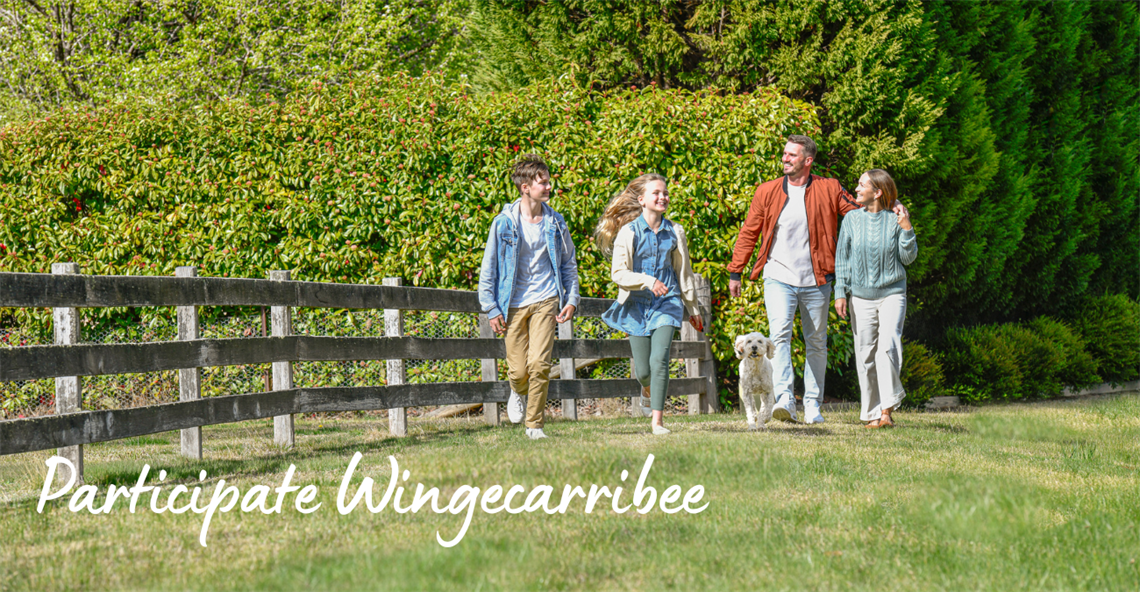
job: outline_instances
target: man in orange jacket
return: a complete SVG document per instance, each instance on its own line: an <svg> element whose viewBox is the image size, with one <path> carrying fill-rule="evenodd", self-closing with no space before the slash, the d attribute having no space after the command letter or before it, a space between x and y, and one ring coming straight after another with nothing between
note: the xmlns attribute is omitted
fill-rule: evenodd
<svg viewBox="0 0 1140 592"><path fill-rule="evenodd" d="M811 169L817 150L815 142L807 136L793 135L788 138L782 158L784 177L760 184L756 190L745 221L738 235L730 265L730 295L738 298L741 293L741 275L761 238L759 252L749 275L750 281L764 275L764 297L769 323L769 337L777 347L773 363L773 385L776 402L772 417L788 421L797 421L790 347L795 311L799 308L805 345L804 394L804 422L821 424L824 420L820 412L827 360L827 326L840 216L860 207L837 180L811 175ZM895 213L906 209L896 200Z"/></svg>

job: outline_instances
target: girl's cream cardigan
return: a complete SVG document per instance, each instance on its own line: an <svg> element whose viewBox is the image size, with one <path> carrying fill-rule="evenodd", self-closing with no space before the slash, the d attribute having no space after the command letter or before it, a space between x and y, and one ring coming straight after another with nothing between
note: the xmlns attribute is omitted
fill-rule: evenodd
<svg viewBox="0 0 1140 592"><path fill-rule="evenodd" d="M620 229L614 240L611 273L611 278L619 288L617 300L622 305L628 298L631 291L642 290L651 290L657 279L647 274L632 271L632 259L634 235L631 225L627 224ZM696 281L691 266L686 237L683 227L670 220L678 244L671 254L672 264L677 277L685 309L693 316L699 316L700 312L696 295Z"/></svg>

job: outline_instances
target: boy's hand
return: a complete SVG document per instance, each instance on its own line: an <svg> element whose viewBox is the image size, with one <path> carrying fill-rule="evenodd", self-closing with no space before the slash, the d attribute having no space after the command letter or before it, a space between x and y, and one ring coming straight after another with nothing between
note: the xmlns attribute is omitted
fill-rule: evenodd
<svg viewBox="0 0 1140 592"><path fill-rule="evenodd" d="M703 321L702 317L697 315L690 315L689 320L690 324L699 332L704 332Z"/></svg>
<svg viewBox="0 0 1140 592"><path fill-rule="evenodd" d="M834 306L837 313L839 317L846 319L847 317L847 298L837 298L834 302Z"/></svg>
<svg viewBox="0 0 1140 592"><path fill-rule="evenodd" d="M503 314L489 320L489 322L491 327L494 333L501 336L505 334L507 327Z"/></svg>
<svg viewBox="0 0 1140 592"><path fill-rule="evenodd" d="M563 323L567 322L572 319L575 313L575 306L568 304L556 317L556 321L559 323Z"/></svg>

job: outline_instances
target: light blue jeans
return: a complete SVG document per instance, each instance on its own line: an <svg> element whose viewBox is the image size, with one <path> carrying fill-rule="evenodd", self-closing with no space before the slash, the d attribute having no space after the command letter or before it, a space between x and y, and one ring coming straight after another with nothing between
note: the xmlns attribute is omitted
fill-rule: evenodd
<svg viewBox="0 0 1140 592"><path fill-rule="evenodd" d="M773 390L778 403L790 399L794 402L793 385L794 377L791 359L791 341L793 333L793 323L797 307L800 312L804 340L806 348L804 376L804 404L817 406L822 402L827 362L827 325L832 285L828 282L822 286L794 287L772 279L764 279L764 295L769 323L769 337L775 345L775 355L772 362L773 372Z"/></svg>

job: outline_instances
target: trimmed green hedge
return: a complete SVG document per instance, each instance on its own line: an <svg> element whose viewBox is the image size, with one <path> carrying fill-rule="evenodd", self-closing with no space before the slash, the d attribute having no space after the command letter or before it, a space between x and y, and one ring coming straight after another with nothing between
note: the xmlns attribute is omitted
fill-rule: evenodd
<svg viewBox="0 0 1140 592"><path fill-rule="evenodd" d="M599 94L566 81L547 81L515 92L478 95L438 77L366 76L339 87L317 85L282 102L253 105L238 100L197 106L129 104L60 113L45 119L0 130L0 269L47 273L52 261L75 261L89 274L171 275L177 265L198 265L203 276L264 277L270 269L292 269L295 277L310 280L377 283L385 276L402 276L411 285L474 289L490 219L518 193L509 180L509 168L522 152L539 152L552 163L556 192L551 204L565 215L577 244L584 295L613 296L608 264L588 239L608 199L641 172L657 171L672 179L670 217L689 230L695 270L712 280L714 288L714 351L721 360L732 361L731 338L741 331L767 330L757 282L746 282L745 300L727 301L725 268L755 184L780 175L779 158L787 134L820 132L812 106L767 90L744 95L646 88ZM845 331L834 330L831 363L847 360L851 345ZM23 324L44 319L25 311L7 311ZM802 344L793 347L802 367ZM720 374L735 373L730 362ZM103 310L107 318L124 312Z"/></svg>
<svg viewBox="0 0 1140 592"><path fill-rule="evenodd" d="M1061 321L1045 317L1040 317L1027 323L1011 323L952 330L948 333L945 363L947 374L953 377L952 392L961 395L968 403L1025 398L1047 398L1060 395L1064 388L1084 388L1103 381L1097 370L1106 361L1096 356L1093 344L1098 335L1093 333L1083 336ZM1140 333L1140 325L1132 325L1132 335Z"/></svg>
<svg viewBox="0 0 1140 592"><path fill-rule="evenodd" d="M1094 298L1081 307L1072 325L1085 341L1088 350L1096 360L1098 374L1105 381L1117 384L1140 379L1140 304L1123 295L1117 294Z"/></svg>

